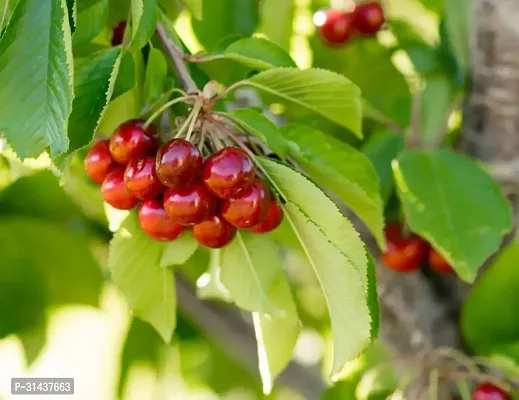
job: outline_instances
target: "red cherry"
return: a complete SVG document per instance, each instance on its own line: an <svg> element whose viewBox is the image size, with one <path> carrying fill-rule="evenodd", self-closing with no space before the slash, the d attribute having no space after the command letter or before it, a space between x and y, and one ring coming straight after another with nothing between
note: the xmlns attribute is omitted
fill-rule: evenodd
<svg viewBox="0 0 519 400"><path fill-rule="evenodd" d="M320 34L324 41L330 44L336 45L345 43L355 35L355 17L354 12L346 12L335 9L327 9L318 11L315 13L313 19L314 23L319 29Z"/></svg>
<svg viewBox="0 0 519 400"><path fill-rule="evenodd" d="M428 257L428 262L432 269L439 273L452 273L453 271L452 267L450 265L436 250L431 247L429 250Z"/></svg>
<svg viewBox="0 0 519 400"><path fill-rule="evenodd" d="M185 228L177 224L170 218L166 214L161 200L153 199L148 199L142 203L139 209L139 219L142 230L149 236L160 241L170 241L175 239L180 236L184 229Z"/></svg>
<svg viewBox="0 0 519 400"><path fill-rule="evenodd" d="M130 161L126 168L124 176L124 181L129 192L136 197L140 199L155 197L162 193L164 189L164 187L159 180L156 174L155 167L155 158L150 156L140 159L134 159Z"/></svg>
<svg viewBox="0 0 519 400"><path fill-rule="evenodd" d="M359 32L365 35L373 35L377 33L383 25L385 21L384 11L381 4L376 2L371 2L367 3L358 5L355 11L355 26Z"/></svg>
<svg viewBox="0 0 519 400"><path fill-rule="evenodd" d="M164 206L167 213L175 222L181 225L191 225L198 224L208 219L216 213L218 206L218 200L207 188L202 182L188 187L172 188L167 189L164 198Z"/></svg>
<svg viewBox="0 0 519 400"><path fill-rule="evenodd" d="M126 165L133 159L139 159L154 153L157 147L157 142L155 138L151 136L151 132L156 128L146 131L143 129L141 121L132 120L121 124L114 132L110 140L110 151L115 161L122 165Z"/></svg>
<svg viewBox="0 0 519 400"><path fill-rule="evenodd" d="M192 231L195 238L202 245L209 248L220 248L225 246L231 242L235 235L237 230L236 228L228 223L219 215L215 215L209 219L192 227Z"/></svg>
<svg viewBox="0 0 519 400"><path fill-rule="evenodd" d="M399 223L387 225L385 232L388 250L382 256L384 263L390 268L399 272L409 272L418 269L423 263L426 255L427 245L422 239L415 235L404 238L401 235L401 227Z"/></svg>
<svg viewBox="0 0 519 400"><path fill-rule="evenodd" d="M510 400L512 397L500 388L491 383L482 383L473 390L472 396L472 400Z"/></svg>
<svg viewBox="0 0 519 400"><path fill-rule="evenodd" d="M183 139L173 139L162 146L159 150L156 159L156 169L158 177L164 185L174 188L174 187L187 186L197 181L202 171L203 159L197 148L191 143Z"/></svg>
<svg viewBox="0 0 519 400"><path fill-rule="evenodd" d="M116 165L109 151L109 140L102 140L93 145L84 160L84 165L86 172L93 181L99 184L101 184L107 175Z"/></svg>
<svg viewBox="0 0 519 400"><path fill-rule="evenodd" d="M116 167L107 175L102 184L101 190L104 201L106 202L116 209L125 210L131 209L137 205L139 200L128 191L124 182L124 167Z"/></svg>
<svg viewBox="0 0 519 400"><path fill-rule="evenodd" d="M222 215L227 222L239 228L251 228L260 223L266 218L269 208L271 196L269 188L260 180L256 179L253 183L247 190L237 197L223 201L221 208Z"/></svg>
<svg viewBox="0 0 519 400"><path fill-rule="evenodd" d="M236 147L227 147L214 154L205 161L203 169L202 178L209 189L219 197L223 199L228 199L237 196L250 186L254 180L256 170L252 161L246 152Z"/></svg>
<svg viewBox="0 0 519 400"><path fill-rule="evenodd" d="M126 21L120 21L113 29L113 30L111 42L112 46L116 46L122 44L124 36L126 25Z"/></svg>
<svg viewBox="0 0 519 400"><path fill-rule="evenodd" d="M281 223L283 218L283 212L281 208L277 202L274 197L272 197L267 214L264 220L250 229L253 233L267 233L272 231L278 227Z"/></svg>

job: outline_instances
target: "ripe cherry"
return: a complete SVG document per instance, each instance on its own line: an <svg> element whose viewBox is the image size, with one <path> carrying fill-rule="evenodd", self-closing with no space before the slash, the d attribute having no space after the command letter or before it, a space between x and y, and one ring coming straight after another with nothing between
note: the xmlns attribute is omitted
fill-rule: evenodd
<svg viewBox="0 0 519 400"><path fill-rule="evenodd" d="M270 206L271 196L269 188L260 180L256 179L250 187L237 197L230 199L224 200L221 207L221 212L224 219L232 225L241 228L251 228L260 223L266 218Z"/></svg>
<svg viewBox="0 0 519 400"><path fill-rule="evenodd" d="M387 226L385 230L387 245L387 250L382 257L385 264L390 268L399 272L409 272L418 269L423 263L425 259L427 249L427 245L422 239L415 235L412 235L406 238L402 237L401 228L400 224L394 223Z"/></svg>
<svg viewBox="0 0 519 400"><path fill-rule="evenodd" d="M153 238L160 241L170 241L175 239L180 236L184 229L185 228L177 224L169 217L167 215L162 204L162 201L157 199L148 199L143 202L139 208L139 219L142 230L148 235Z"/></svg>
<svg viewBox="0 0 519 400"><path fill-rule="evenodd" d="M109 140L101 140L92 147L84 160L84 166L87 173L94 182L101 184L107 175L116 165L109 151Z"/></svg>
<svg viewBox="0 0 519 400"><path fill-rule="evenodd" d="M491 383L482 383L473 390L472 395L472 400L510 400L512 397L500 388Z"/></svg>
<svg viewBox="0 0 519 400"><path fill-rule="evenodd" d="M131 160L136 158L139 159L152 154L157 149L157 141L152 135L155 128L145 131L142 125L142 121L131 120L121 124L114 132L110 140L110 151L115 161L122 165L127 165Z"/></svg>
<svg viewBox="0 0 519 400"><path fill-rule="evenodd" d="M431 247L428 254L428 262L431 268L435 271L439 273L451 273L454 271L450 265L436 250Z"/></svg>
<svg viewBox="0 0 519 400"><path fill-rule="evenodd" d="M187 186L197 181L202 171L203 159L197 148L191 143L183 139L173 139L162 146L159 150L156 159L156 169L158 177L164 185L174 188L174 187Z"/></svg>
<svg viewBox="0 0 519 400"><path fill-rule="evenodd" d="M366 3L357 5L355 12L355 25L357 29L361 34L368 35L373 35L377 33L383 25L385 21L384 11L381 4L377 2L370 2Z"/></svg>
<svg viewBox="0 0 519 400"><path fill-rule="evenodd" d="M125 30L127 24L126 21L120 21L113 29L111 42L112 46L116 46L122 44L124 36Z"/></svg>
<svg viewBox="0 0 519 400"><path fill-rule="evenodd" d="M214 154L205 161L203 169L202 177L205 183L212 192L222 199L227 199L235 197L246 190L251 185L254 180L256 170L252 161L246 152L236 147L227 147Z"/></svg>
<svg viewBox="0 0 519 400"><path fill-rule="evenodd" d="M237 229L224 220L220 215L214 215L213 217L199 224L193 226L192 229L193 235L198 242L204 246L210 248L220 248L225 246L230 243L235 236Z"/></svg>
<svg viewBox="0 0 519 400"><path fill-rule="evenodd" d="M278 227L281 223L283 218L283 212L281 208L277 202L274 197L272 197L267 214L264 220L250 229L253 233L267 233L272 231Z"/></svg>
<svg viewBox="0 0 519 400"><path fill-rule="evenodd" d="M190 186L177 188L168 188L164 197L164 207L168 215L177 223L181 225L191 225L198 224L208 219L216 213L218 206L218 200L207 188L202 182Z"/></svg>
<svg viewBox="0 0 519 400"><path fill-rule="evenodd" d="M313 19L314 23L319 29L320 34L324 41L331 45L343 44L353 37L355 33L355 17L354 12L347 12L335 9L327 9L318 11L315 13Z"/></svg>
<svg viewBox="0 0 519 400"><path fill-rule="evenodd" d="M140 159L134 159L129 162L125 170L124 179L127 188L131 194L140 199L150 198L155 197L162 193L165 188L161 183L157 176L155 169L155 157L150 156Z"/></svg>
<svg viewBox="0 0 519 400"><path fill-rule="evenodd" d="M125 210L129 210L136 206L139 200L128 191L124 182L124 173L125 169L122 167L117 167L108 173L102 184L101 190L104 201L106 202L116 209Z"/></svg>

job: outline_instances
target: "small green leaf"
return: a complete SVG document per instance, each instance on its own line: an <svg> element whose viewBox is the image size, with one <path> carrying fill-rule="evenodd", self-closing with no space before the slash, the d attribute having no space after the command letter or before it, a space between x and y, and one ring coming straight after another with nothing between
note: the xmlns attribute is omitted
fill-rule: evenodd
<svg viewBox="0 0 519 400"><path fill-rule="evenodd" d="M88 144L92 139L100 121L102 119L106 106L111 98L120 62L120 48L111 48L94 54L90 59L85 60L77 68L75 76L75 96L72 113L70 117L68 132L69 132L70 144L69 153Z"/></svg>
<svg viewBox="0 0 519 400"><path fill-rule="evenodd" d="M338 140L333 137L313 128L302 125L290 124L282 127L281 131L287 140L291 142L290 154L304 171L316 181L331 191L358 215L373 233L380 247L385 250L383 204L379 193L380 187L376 171L370 161L365 155L346 143Z"/></svg>
<svg viewBox="0 0 519 400"><path fill-rule="evenodd" d="M166 244L165 248L160 261L160 267L168 267L172 266L183 265L194 254L198 247L198 242L194 238L189 232L185 232L182 236L177 239Z"/></svg>
<svg viewBox="0 0 519 400"><path fill-rule="evenodd" d="M210 255L209 268L205 273L200 276L196 283L197 289L197 296L202 299L214 299L226 302L233 302L228 291L223 285L221 281L221 249L210 249Z"/></svg>
<svg viewBox="0 0 519 400"><path fill-rule="evenodd" d="M253 135L262 141L272 150L281 157L285 156L287 152L287 144L281 133L274 123L262 114L251 109L236 109L229 112L228 115L242 127L247 132Z"/></svg>
<svg viewBox="0 0 519 400"><path fill-rule="evenodd" d="M167 63L163 53L155 48L151 48L148 58L144 84L144 104L150 104L160 98L164 91L165 84L167 73Z"/></svg>
<svg viewBox="0 0 519 400"><path fill-rule="evenodd" d="M277 276L283 269L283 263L277 245L266 235L257 235L247 232L238 232L235 239L229 245L222 249L221 270L221 282L228 291L231 297L239 307L248 311L275 314L279 311L269 295L272 286Z"/></svg>
<svg viewBox="0 0 519 400"><path fill-rule="evenodd" d="M264 71L246 80L247 84L275 96L279 97L287 102L317 113L349 129L360 138L362 138L361 125L361 110L360 91L357 86L345 77L330 71L314 68L303 70L292 68L281 68Z"/></svg>
<svg viewBox="0 0 519 400"><path fill-rule="evenodd" d="M503 235L510 231L512 224L510 206L497 184L471 160L461 155L446 150L437 150L432 152L409 151L402 153L393 165L394 172L399 194L407 220L412 231L426 238L452 266L459 276L468 283L474 281L478 268L499 248Z"/></svg>
<svg viewBox="0 0 519 400"><path fill-rule="evenodd" d="M150 238L141 230L136 213L131 213L123 223L111 242L108 263L114 283L123 292L130 307L136 316L151 324L157 331L166 343L170 343L176 324L176 300L173 275L171 271L160 266L160 261L166 245L165 243L156 241Z"/></svg>
<svg viewBox="0 0 519 400"><path fill-rule="evenodd" d="M64 0L20 0L11 17L9 24L0 40L0 130L20 158L34 157L39 155L46 147L50 147L52 158L68 149L68 141L66 131L67 120L70 115L73 95L72 74L73 65L69 22L67 16L67 8Z"/></svg>
<svg viewBox="0 0 519 400"><path fill-rule="evenodd" d="M95 1L77 1L76 5L77 17L77 29L74 31L72 43L74 47L78 45L84 44L89 42L99 34L103 29L108 20L109 12L109 0L97 0Z"/></svg>
<svg viewBox="0 0 519 400"><path fill-rule="evenodd" d="M270 295L278 308L284 312L284 316L266 316L260 313L253 313L253 321L258 348L259 369L263 385L263 391L266 396L270 394L275 380L291 360L294 349L300 332L298 317L296 307L292 297L288 283L284 275L280 274L272 287Z"/></svg>
<svg viewBox="0 0 519 400"><path fill-rule="evenodd" d="M519 321L517 317L517 304L519 304L519 269L517 265L519 258L519 242L515 241L508 246L482 275L473 287L462 309L461 324L463 335L468 344L477 354L486 355L491 355L499 352L512 358L519 364ZM507 347L511 350L515 347L516 351L502 352L502 349Z"/></svg>
<svg viewBox="0 0 519 400"><path fill-rule="evenodd" d="M470 0L461 0L454 2L448 0L444 1L445 12L444 16L446 29L451 46L460 65L465 72L467 70L469 63L469 46L470 24L469 20L470 12Z"/></svg>
<svg viewBox="0 0 519 400"><path fill-rule="evenodd" d="M181 1L185 6L189 8L193 16L198 20L202 20L203 16L203 13L202 0L181 0Z"/></svg>
<svg viewBox="0 0 519 400"><path fill-rule="evenodd" d="M123 49L120 55L120 60L119 67L117 71L117 75L114 86L112 94L110 101L113 100L137 86L137 70L136 64L137 60L130 51Z"/></svg>
<svg viewBox="0 0 519 400"><path fill-rule="evenodd" d="M131 0L132 28L132 40L131 45L133 49L140 49L144 46L154 33L157 19L157 7L156 0Z"/></svg>

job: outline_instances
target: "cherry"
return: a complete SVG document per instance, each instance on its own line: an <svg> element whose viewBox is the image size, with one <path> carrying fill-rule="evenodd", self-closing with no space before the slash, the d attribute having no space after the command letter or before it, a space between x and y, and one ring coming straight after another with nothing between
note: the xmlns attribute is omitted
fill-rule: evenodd
<svg viewBox="0 0 519 400"><path fill-rule="evenodd" d="M409 272L418 269L424 261L426 255L427 245L422 239L415 235L412 235L406 238L402 237L401 228L400 224L396 223L388 225L385 230L386 239L388 248L382 257L385 264L390 268L399 272Z"/></svg>
<svg viewBox="0 0 519 400"><path fill-rule="evenodd" d="M173 139L162 146L159 150L156 159L156 169L158 177L164 185L174 188L174 187L187 186L197 181L202 171L203 159L197 148L191 143L183 139Z"/></svg>
<svg viewBox="0 0 519 400"><path fill-rule="evenodd" d="M491 383L482 383L473 390L472 395L472 400L510 400L512 397L500 388Z"/></svg>
<svg viewBox="0 0 519 400"><path fill-rule="evenodd" d="M131 160L136 158L138 159L152 154L157 149L157 142L152 134L155 130L155 127L146 131L143 128L142 121L131 120L120 125L114 132L110 140L110 151L115 161L122 165L127 165Z"/></svg>
<svg viewBox="0 0 519 400"><path fill-rule="evenodd" d="M198 242L204 246L210 248L220 248L225 246L230 243L235 236L237 229L224 220L220 215L214 215L213 217L199 224L193 226L192 229L193 235Z"/></svg>
<svg viewBox="0 0 519 400"><path fill-rule="evenodd" d="M142 230L149 236L160 241L170 241L175 239L180 236L184 229L185 228L177 224L169 217L167 215L162 204L162 201L157 199L148 199L143 202L139 208L139 219Z"/></svg>
<svg viewBox="0 0 519 400"><path fill-rule="evenodd" d="M431 247L428 254L428 262L431 268L435 271L439 273L451 273L454 271L450 265L436 250Z"/></svg>
<svg viewBox="0 0 519 400"><path fill-rule="evenodd" d="M93 181L99 184L101 184L107 175L116 165L109 151L109 140L102 140L93 145L84 160L84 165L86 172Z"/></svg>
<svg viewBox="0 0 519 400"><path fill-rule="evenodd" d="M377 33L385 22L384 11L381 4L377 2L369 2L367 3L358 5L355 11L355 25L357 29L361 34L368 35L373 35Z"/></svg>
<svg viewBox="0 0 519 400"><path fill-rule="evenodd" d="M232 225L239 228L251 228L260 223L266 218L270 206L271 196L269 188L260 180L256 179L250 187L239 196L231 199L224 200L221 207L221 212L226 221Z"/></svg>
<svg viewBox="0 0 519 400"><path fill-rule="evenodd" d="M134 159L130 161L126 168L124 176L124 181L129 192L137 198L142 199L155 197L163 192L164 188L157 176L155 169L155 158L153 157L149 156L141 159Z"/></svg>
<svg viewBox="0 0 519 400"><path fill-rule="evenodd" d="M112 46L116 46L122 44L124 36L125 30L127 24L126 21L121 21L115 26L113 30L111 42Z"/></svg>
<svg viewBox="0 0 519 400"><path fill-rule="evenodd" d="M272 231L278 227L281 223L283 218L283 212L281 208L277 202L274 197L272 197L267 214L264 220L250 229L253 233L267 233Z"/></svg>
<svg viewBox="0 0 519 400"><path fill-rule="evenodd" d="M223 199L228 199L237 196L250 186L254 180L256 170L252 161L249 157L246 152L236 147L226 147L214 154L205 161L202 174L202 178L210 190L217 196Z"/></svg>
<svg viewBox="0 0 519 400"><path fill-rule="evenodd" d="M335 9L327 9L318 11L315 13L313 19L314 23L319 29L320 34L324 41L331 45L343 44L353 37L355 33L355 16L354 12L346 12Z"/></svg>
<svg viewBox="0 0 519 400"><path fill-rule="evenodd" d="M125 210L129 210L136 206L139 200L128 191L124 182L124 167L117 167L108 173L102 184L101 190L104 201L106 202L116 209Z"/></svg>
<svg viewBox="0 0 519 400"><path fill-rule="evenodd" d="M164 197L164 206L167 214L177 223L181 225L191 225L198 224L211 217L216 213L218 206L218 200L207 188L202 182L190 186L177 188L168 188Z"/></svg>

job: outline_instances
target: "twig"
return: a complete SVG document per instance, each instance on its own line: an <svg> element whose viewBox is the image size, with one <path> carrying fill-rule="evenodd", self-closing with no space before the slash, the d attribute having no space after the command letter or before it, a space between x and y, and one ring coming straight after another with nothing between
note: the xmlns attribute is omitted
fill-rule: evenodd
<svg viewBox="0 0 519 400"><path fill-rule="evenodd" d="M158 35L166 50L171 60L179 78L180 82L184 89L188 93L194 93L198 92L197 86L190 74L184 62L181 50L170 40L164 27L162 23L158 22L156 26L157 31Z"/></svg>
<svg viewBox="0 0 519 400"><path fill-rule="evenodd" d="M411 124L411 128L409 138L409 145L412 147L419 147L421 140L421 93L416 93L412 99L412 107Z"/></svg>

